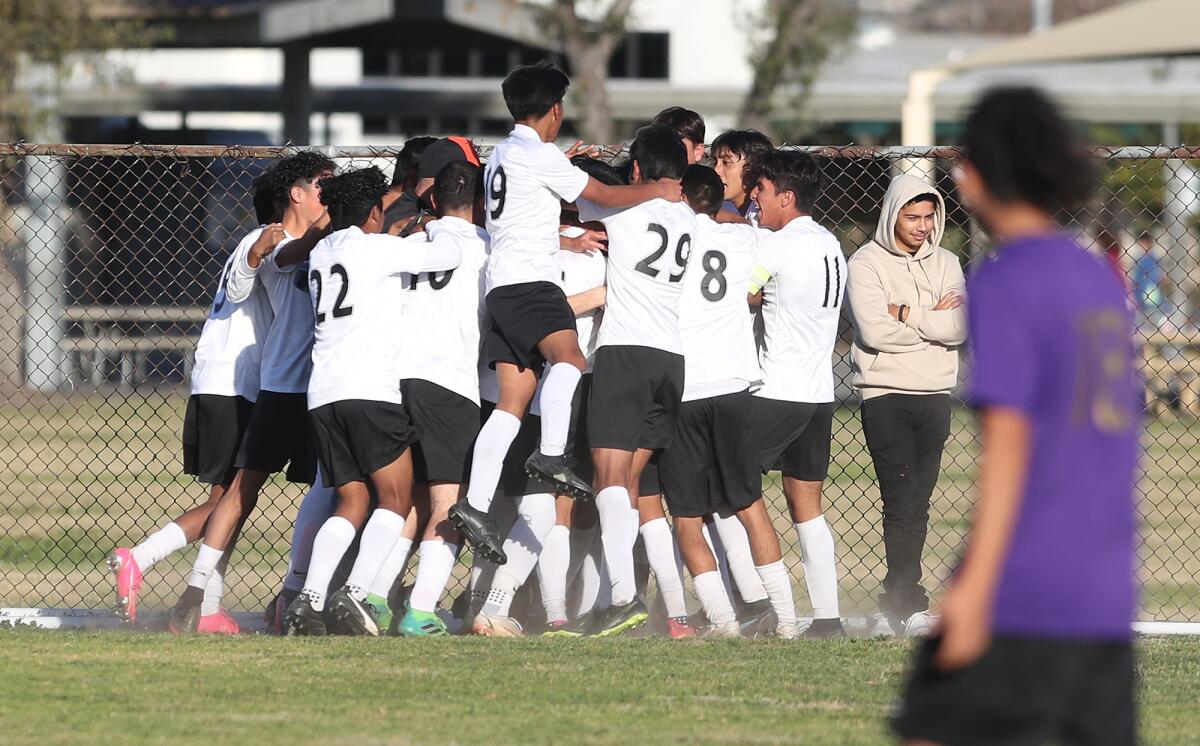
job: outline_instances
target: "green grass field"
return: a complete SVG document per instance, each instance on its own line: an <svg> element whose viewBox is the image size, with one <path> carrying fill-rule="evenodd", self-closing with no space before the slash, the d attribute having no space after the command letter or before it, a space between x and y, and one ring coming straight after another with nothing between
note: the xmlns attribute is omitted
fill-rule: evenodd
<svg viewBox="0 0 1200 746"><path fill-rule="evenodd" d="M113 545L131 544L201 499L204 490L181 473L179 437L185 401L179 390L168 389L84 394L0 404L0 605L58 606L96 608L109 605L111 584L102 562ZM1200 426L1195 421L1164 419L1148 422L1141 484L1144 546L1142 551L1143 619L1200 620ZM884 568L878 496L856 409L841 409L835 422L832 471L826 490L827 514L838 540L843 611L848 614L872 612ZM303 490L277 479L264 489L258 512L245 531L230 569L227 601L232 608L255 609L272 596L285 569L290 526ZM968 524L976 447L973 416L959 410L944 455L942 476L933 499L925 566L932 587L945 577L954 562ZM157 566L148 576L142 603L146 609L173 604L193 554L183 551ZM801 615L807 612L799 559L776 474L763 481L793 571ZM469 559L465 555L450 586L464 582Z"/></svg>
<svg viewBox="0 0 1200 746"><path fill-rule="evenodd" d="M79 633L0 630L0 741L7 743L139 743L206 744L271 743L755 743L872 744L889 742L884 722L902 681L910 643L876 640L821 642L668 641L652 639L500 641L472 638L434 640L290 639L259 637L220 639L125 633ZM1147 745L1190 742L1200 731L1200 640L1159 638L1138 642L1143 736Z"/></svg>

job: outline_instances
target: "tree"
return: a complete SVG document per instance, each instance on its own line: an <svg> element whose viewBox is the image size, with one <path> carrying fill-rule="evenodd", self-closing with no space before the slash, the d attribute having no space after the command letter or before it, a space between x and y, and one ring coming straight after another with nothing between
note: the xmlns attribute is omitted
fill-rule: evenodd
<svg viewBox="0 0 1200 746"><path fill-rule="evenodd" d="M832 53L850 36L856 26L857 14L854 6L844 0L767 0L761 11L751 15L747 30L753 78L739 111L738 126L768 132L775 107L775 96L782 90L791 90L793 110L800 110L821 67Z"/></svg>
<svg viewBox="0 0 1200 746"><path fill-rule="evenodd" d="M561 40L565 57L569 61L572 73L573 104L579 113L577 118L580 134L591 143L610 143L614 135L613 125L607 88L609 60L626 35L626 25L634 0L612 0L602 5L598 22L581 17L578 6L582 3L571 0L555 0L547 13L552 28Z"/></svg>

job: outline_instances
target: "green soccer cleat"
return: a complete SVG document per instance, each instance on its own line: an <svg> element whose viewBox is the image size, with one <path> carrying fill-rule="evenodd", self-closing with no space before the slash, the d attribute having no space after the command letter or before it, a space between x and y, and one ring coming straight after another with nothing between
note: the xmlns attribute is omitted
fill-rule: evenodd
<svg viewBox="0 0 1200 746"><path fill-rule="evenodd" d="M375 594L369 594L366 599L366 603L371 609L377 619L380 630L389 630L391 626L393 614L386 598L380 596Z"/></svg>
<svg viewBox="0 0 1200 746"><path fill-rule="evenodd" d="M436 613L414 610L409 606L399 626L399 634L404 637L424 637L449 635L446 625Z"/></svg>

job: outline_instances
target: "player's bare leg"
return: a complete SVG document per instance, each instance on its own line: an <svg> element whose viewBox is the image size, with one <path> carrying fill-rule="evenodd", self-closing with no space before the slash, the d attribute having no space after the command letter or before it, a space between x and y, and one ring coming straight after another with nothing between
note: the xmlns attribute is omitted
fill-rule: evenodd
<svg viewBox="0 0 1200 746"><path fill-rule="evenodd" d="M439 602L458 558L461 536L449 521L449 512L458 500L463 485L452 482L434 482L428 486L430 512L419 549L419 561L416 580L408 602L408 608L399 628L400 634L407 636L447 635L446 626L436 614Z"/></svg>
<svg viewBox="0 0 1200 746"><path fill-rule="evenodd" d="M465 498L457 502L449 511L448 518L472 548L487 560L496 564L503 564L506 560L502 549L503 537L488 513L500 479L504 459L516 436L537 386L537 376L532 369L521 369L513 363L497 362L495 366L500 392L500 400L478 434L473 451L471 472Z"/></svg>
<svg viewBox="0 0 1200 746"><path fill-rule="evenodd" d="M719 573L716 559L703 533L704 521L703 516L691 517L675 517L676 534L683 559L693 579L693 584L698 598L711 626L712 634L721 637L737 637L740 633L739 625L729 597Z"/></svg>
<svg viewBox="0 0 1200 746"><path fill-rule="evenodd" d="M784 489L801 550L805 579L813 609L814 623L805 634L814 637L836 636L844 633L839 615L837 565L833 535L822 513L822 498L823 482L805 481L784 476L783 482Z"/></svg>

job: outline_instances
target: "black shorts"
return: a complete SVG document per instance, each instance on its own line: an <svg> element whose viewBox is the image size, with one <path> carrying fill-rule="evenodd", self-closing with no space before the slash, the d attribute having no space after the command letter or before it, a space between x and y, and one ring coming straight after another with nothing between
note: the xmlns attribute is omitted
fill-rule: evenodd
<svg viewBox="0 0 1200 746"><path fill-rule="evenodd" d="M918 649L898 713L891 720L893 730L903 738L929 741L950 746L961 744L1005 745L1057 743L1097 746L1135 743L1134 684L1134 658L1131 644L998 637L978 661L960 670L945 674L934 667L932 658L939 639L925 640Z"/></svg>
<svg viewBox="0 0 1200 746"><path fill-rule="evenodd" d="M824 481L828 475L834 403L810 404L754 397L755 441L759 450L759 463L763 474L773 471L781 471L783 476L803 481L818 482Z"/></svg>
<svg viewBox="0 0 1200 746"><path fill-rule="evenodd" d="M515 364L521 369L531 369L540 377L545 361L537 347L542 340L556 332L566 330L576 331L576 320L563 290L555 284L543 281L496 287L487 294L485 304L489 318L488 328L484 336L484 351L492 368L499 362Z"/></svg>
<svg viewBox="0 0 1200 746"><path fill-rule="evenodd" d="M200 394L190 396L186 406L182 437L184 473L198 477L198 481L208 484L227 484L236 472L235 463L239 448L250 420L254 404L244 397Z"/></svg>
<svg viewBox="0 0 1200 746"><path fill-rule="evenodd" d="M403 405L369 400L341 400L310 410L309 417L325 486L336 487L355 481L366 481L370 474L393 462L418 440L418 436L411 424Z"/></svg>
<svg viewBox="0 0 1200 746"><path fill-rule="evenodd" d="M640 475L639 484L639 493L638 497L650 497L662 494L662 488L660 480L661 471L657 454L645 467Z"/></svg>
<svg viewBox="0 0 1200 746"><path fill-rule="evenodd" d="M407 414L420 439L413 447L414 483L438 482L465 483L467 474L467 465L480 425L480 409L475 403L439 385L420 379L409 379L401 382L402 397Z"/></svg>
<svg viewBox="0 0 1200 746"><path fill-rule="evenodd" d="M589 403L588 435L591 447L631 451L642 448L654 450L666 449L673 437L684 383L684 358L679 355L648 347L627 345L601 347L594 357L594 378Z"/></svg>
<svg viewBox="0 0 1200 746"><path fill-rule="evenodd" d="M667 505L673 516L694 517L708 515L721 510L742 510L761 497L761 479L756 462L753 398L749 390L682 403L673 443L659 458Z"/></svg>
<svg viewBox="0 0 1200 746"><path fill-rule="evenodd" d="M310 435L306 393L283 393L263 390L255 404L235 462L237 468L246 468L271 474L282 471L287 466L286 479L292 483L312 484L315 479L316 459Z"/></svg>

